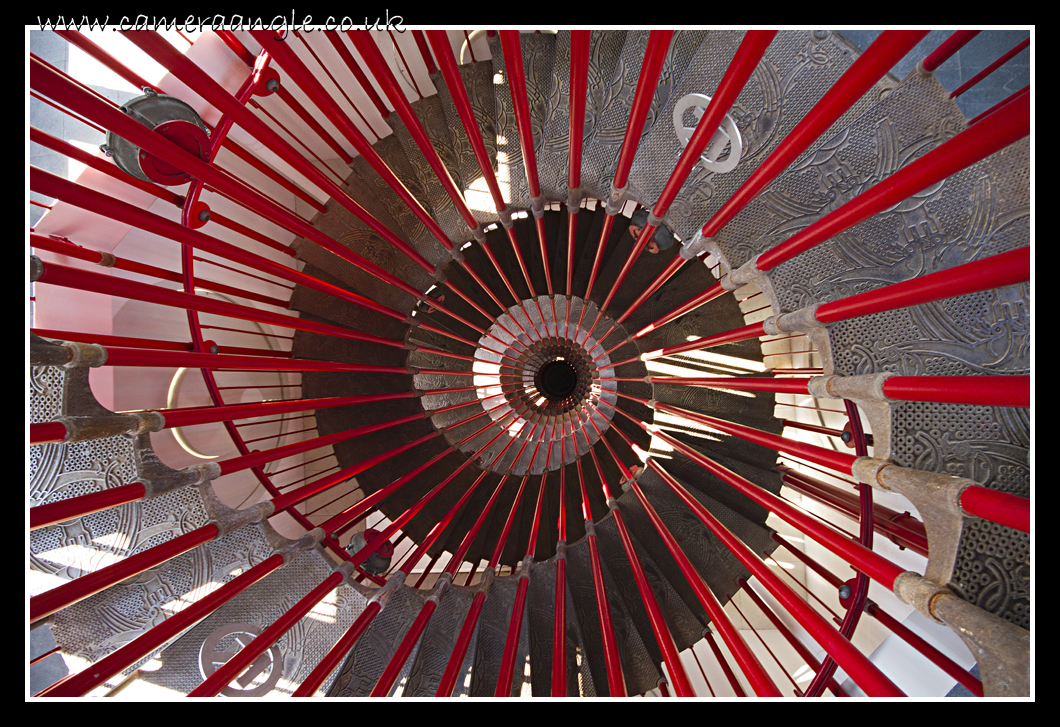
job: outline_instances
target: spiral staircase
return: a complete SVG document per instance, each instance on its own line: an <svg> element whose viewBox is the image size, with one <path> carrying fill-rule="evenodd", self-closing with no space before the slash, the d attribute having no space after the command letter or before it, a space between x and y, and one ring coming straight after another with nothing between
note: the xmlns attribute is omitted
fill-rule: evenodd
<svg viewBox="0 0 1060 727"><path fill-rule="evenodd" d="M464 87L453 89L425 52L408 76L430 72L433 88L407 108L422 128L392 112L387 133L350 164L339 188L409 248L406 255L335 197L311 221L313 229L354 254L342 256L300 233L291 245L304 280L287 289L289 313L299 318L283 361L303 399L331 402L312 411L303 436L284 439L288 422L262 440L331 458L335 468L312 493L335 487L341 504L313 514L291 491L267 490L277 478L266 454L243 444L233 459L174 471L152 449L152 432L168 426L149 413L114 415L92 400L88 371L107 357L114 365L153 366L158 349L134 359L129 343L42 334L31 342L31 423L65 422L67 433L30 447L30 500L34 509L146 483L142 493L30 531L31 568L71 583L155 549L172 550L31 622L32 664L60 663L31 694L99 694L138 681L191 696L610 696L663 691L691 697L680 657L714 634L748 671L723 608L759 571L741 555L772 556L780 489L812 478L788 475L776 447L727 423L776 437L798 435L778 412L777 351L816 350L821 374L882 385L887 377L977 376L1029 375L1029 281L818 324L769 328L741 339L727 333L863 294L1030 246L1029 139L1021 138L771 268L753 268L759 256L812 227L971 127L934 75L918 70L900 81L883 73L759 193L710 236L701 230L858 59L861 51L833 32L783 31L770 41L687 180L670 177L710 99L747 47L742 31L678 31L665 46L626 187L613 185L651 34L645 30L520 34L514 51L491 33L488 58L453 67ZM817 401L857 399L872 434L871 457L1010 495L1030 497L1030 408L811 388ZM1026 696L1030 679L1000 677L1029 640L1029 534L964 512L947 520L911 494L931 543L926 578L989 624L976 655L987 695ZM888 696L888 680L836 647L824 646L829 658L808 693L859 693L831 678L831 656L866 694ZM661 218L682 242L652 255L630 231L627 215L670 194ZM476 146L484 149L507 205L478 204L471 228L445 182L446 175L468 199L489 194ZM209 358L250 353L219 332L209 341L198 331L183 366L221 369ZM237 468L263 483L251 507L236 507L224 484ZM34 262L38 298L89 283L61 283L59 264ZM571 108L584 108L580 181L570 188ZM259 35L239 34L248 48L263 43L284 74L316 101L291 62ZM381 163L440 228L451 250L379 170ZM844 606L865 602L861 575L845 587ZM470 103L480 138L465 135L461 98ZM574 64L586 85L584 106L570 98ZM668 314L713 288L721 293L674 318ZM745 682L759 695L774 694L752 666ZM865 443L856 406L849 421L862 456ZM768 314L746 313L750 295L768 303ZM847 490L865 515L867 486ZM247 355L227 367L253 377ZM873 546L869 531L844 539ZM255 655L235 666L240 647ZM841 618L844 638L857 626Z"/></svg>

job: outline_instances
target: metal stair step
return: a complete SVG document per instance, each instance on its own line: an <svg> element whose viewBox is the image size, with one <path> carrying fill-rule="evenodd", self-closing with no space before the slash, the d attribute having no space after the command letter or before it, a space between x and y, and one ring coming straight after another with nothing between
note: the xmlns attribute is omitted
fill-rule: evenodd
<svg viewBox="0 0 1060 727"><path fill-rule="evenodd" d="M324 292L298 285L294 288L289 308L300 313L301 317L399 341L405 337L408 326L402 322L348 302ZM345 284L325 271L308 264L302 270L321 281L361 295L353 286ZM356 342L348 341L347 347L352 348L356 347ZM310 358L300 352L295 355L304 358ZM405 299L412 299L408 295L402 294ZM303 332L310 336L322 335Z"/></svg>
<svg viewBox="0 0 1060 727"><path fill-rule="evenodd" d="M415 660L410 670L407 682L401 694L405 697L434 697L449 660L454 650L455 643L476 593L483 589L482 584L470 588L451 586L447 589L421 638ZM460 696L467 691L463 679L458 679L451 696ZM474 638L465 657L469 667L473 652Z"/></svg>
<svg viewBox="0 0 1060 727"><path fill-rule="evenodd" d="M582 539L568 548L567 588L571 595L577 615L585 648L583 659L588 661L597 696L610 696L603 654L600 624L594 589L587 541ZM656 688L662 676L658 662L654 661L631 621L622 598L617 590L618 586L601 554L601 564L609 608L618 646L626 689L631 696Z"/></svg>
<svg viewBox="0 0 1060 727"><path fill-rule="evenodd" d="M414 176L419 191L416 196L452 242L459 244L472 239L471 230L461 216L456 206L400 117L395 113L386 119L404 153L408 168ZM413 104L413 109L451 177L456 180L452 170L455 155L440 100L435 96L428 96Z"/></svg>
<svg viewBox="0 0 1060 727"><path fill-rule="evenodd" d="M612 514L598 522L597 531L601 556L616 579L619 593L623 599L631 619L648 651L656 663L661 664L663 657L644 605L644 600L634 579L632 569L624 549ZM704 623L686 606L685 602L667 579L667 574L659 567L627 523L634 549L652 593L662 613L669 631L679 651L697 643L702 637ZM626 493L619 498L619 506L624 518L627 512L640 509L633 493ZM642 534L658 539L650 530L642 529ZM669 574L681 578L675 567Z"/></svg>
<svg viewBox="0 0 1060 727"><path fill-rule="evenodd" d="M461 65L458 68L475 117L481 138L491 161L491 168L496 169L495 101L492 80L493 74L491 61L480 61ZM434 80L446 124L450 130L458 169L453 176L461 181L462 189L474 188L483 193L488 191L484 184L473 184L484 176L475 157L448 88L439 75ZM473 206L480 221L493 221L497 219L495 214L479 217L479 210ZM486 205L492 211L492 199Z"/></svg>
<svg viewBox="0 0 1060 727"><path fill-rule="evenodd" d="M419 612L428 594L412 588L400 586L394 592L338 669L334 671L335 676L326 697L365 697L369 695ZM414 648L407 661L415 662L417 650ZM403 678L410 666L408 662L403 669ZM395 683L395 690L401 682L401 677Z"/></svg>
<svg viewBox="0 0 1060 727"><path fill-rule="evenodd" d="M639 486L689 561L723 607L739 589L738 579L750 577L750 572L692 512L653 471L649 470L640 479ZM702 624L706 624L710 619L681 572L638 503L638 507L629 509L629 527L638 533L647 532L654 536L645 539L645 545L668 580ZM778 545L769 538L773 530L747 519L675 476L678 481L716 516L722 524L761 556L773 552ZM666 470L673 476L672 467Z"/></svg>
<svg viewBox="0 0 1060 727"><path fill-rule="evenodd" d="M351 195L367 208L386 211L395 224L391 229L410 244L427 259L437 265L444 265L449 259L449 255L438 240L429 231L412 210L374 169L364 157L357 157L352 166L353 174L349 177ZM380 138L372 147L375 152L416 200L430 213L430 206L427 201L426 192L395 133Z"/></svg>
<svg viewBox="0 0 1060 727"><path fill-rule="evenodd" d="M495 35L489 39L493 65L498 163L498 177L508 179L509 193L508 201L511 207L526 209L530 208L530 195L508 79L499 37ZM552 66L555 53L555 37L552 33L537 34L520 34L520 38L535 150L540 148L544 121L548 114L550 95L552 88Z"/></svg>
<svg viewBox="0 0 1060 727"><path fill-rule="evenodd" d="M552 72L553 76L550 109L544 123L542 144L537 149L539 173L543 193L547 198L565 202L567 197L569 142L570 31L560 31L556 37L556 47ZM595 30L591 35L583 136L589 139L595 128L601 104L609 95L611 82L625 39L626 31Z"/></svg>
<svg viewBox="0 0 1060 727"><path fill-rule="evenodd" d="M599 199L607 199L628 123L632 101L634 97L650 33L644 30L627 30L609 85L605 80L598 89L594 107L598 109L593 130L587 137L582 169L583 185L588 192ZM644 132L648 132L659 120L659 109L668 102L673 88L679 82L696 51L708 33L702 30L682 30L675 33L662 68L658 87L654 93Z"/></svg>
<svg viewBox="0 0 1060 727"><path fill-rule="evenodd" d="M517 588L517 577L493 578L481 613L469 697L492 697L495 693ZM527 630L525 612L522 624L520 648L517 652L516 665L513 675L512 696L520 696L524 677L522 668L529 649L528 640L524 651L522 640Z"/></svg>
<svg viewBox="0 0 1060 727"><path fill-rule="evenodd" d="M780 31L742 92L729 115L742 137L742 149L737 166L730 164L717 165L700 162L682 187L666 218L670 226L683 239L688 239L727 200L857 57L856 48L829 31ZM684 108L682 126L692 129L698 121L689 94L713 96L741 39L740 31L716 31L709 33L666 103L658 110L659 121L641 144L631 174L631 195L645 205L656 202L667 178L658 174L658 169L670 170L685 146L677 136L673 116L679 106ZM832 130L841 129L860 115L895 85L892 79L884 78L833 125ZM834 131L822 135L827 139Z"/></svg>

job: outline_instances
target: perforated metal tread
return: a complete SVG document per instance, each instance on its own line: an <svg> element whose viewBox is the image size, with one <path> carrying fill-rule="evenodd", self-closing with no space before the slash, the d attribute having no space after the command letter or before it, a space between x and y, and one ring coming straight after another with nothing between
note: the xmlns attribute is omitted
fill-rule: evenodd
<svg viewBox="0 0 1060 727"><path fill-rule="evenodd" d="M749 577L749 572L739 561L709 530L650 467L638 480L638 484L683 551L707 585L723 605L739 588L736 580ZM682 480L675 456L673 461L660 461L666 472L672 476L732 532L758 554L771 553L778 546L771 539L772 530L763 524L767 513L761 512L761 519L753 519L721 503L696 486ZM677 566L659 538L644 537L644 543L688 606L701 617L705 615L683 577L674 577ZM640 534L653 528L641 508L630 508L629 526Z"/></svg>
<svg viewBox="0 0 1060 727"><path fill-rule="evenodd" d="M595 125L587 135L582 169L583 183L588 193L599 199L607 199L625 134L638 81L649 38L649 31L631 30L626 33L619 57L608 86L601 85L594 106L597 110ZM673 89L680 81L696 51L708 33L702 30L683 30L675 32L662 67L659 81L647 117L644 132L648 132L660 120L659 111L669 100ZM656 170L656 174L666 174L660 170Z"/></svg>
<svg viewBox="0 0 1060 727"><path fill-rule="evenodd" d="M158 659L162 664L158 669L142 673L141 678L178 693L186 693L202 682L204 665L216 652L218 660L227 660L226 650L233 651L269 625L330 574L331 567L318 551L308 551L224 605L163 650ZM223 693L227 696L289 695L294 691L364 608L366 600L361 591L351 586L342 586L327 597L317 609L331 611L331 619L322 619L312 613L303 618L257 661L250 671L254 678L236 682L241 688L228 687ZM330 678L321 689L328 688Z"/></svg>
<svg viewBox="0 0 1060 727"><path fill-rule="evenodd" d="M417 300L411 295L385 283L364 270L313 243L303 239L297 239L292 244L292 248L296 251L298 258L313 267L323 271L330 277L339 281L342 287L399 312L410 312ZM313 305L301 302L305 299L313 300L313 295L299 293L296 302L301 305ZM354 310L347 315L358 315ZM309 298L301 298L305 294Z"/></svg>
<svg viewBox="0 0 1060 727"><path fill-rule="evenodd" d="M533 564L527 594L530 653L530 677L533 696L550 696L552 689L553 630L555 619L555 589L556 567L554 560Z"/></svg>
<svg viewBox="0 0 1060 727"><path fill-rule="evenodd" d="M289 308L300 313L302 318L400 341L405 337L408 327L405 323L337 298L327 293L299 285L293 290ZM308 345L308 337L314 336L339 341L339 344L331 344L331 351L343 350L344 359L328 359L350 362L377 363L373 359L393 358L392 354L379 345L364 345L352 340L297 330L293 333L296 338L302 337L301 345ZM346 285L328 273L308 263L303 272L329 284L357 293L352 286ZM392 301L401 305L411 304L411 297L402 293L400 298L395 296ZM298 358L311 359L308 348L295 353Z"/></svg>
<svg viewBox="0 0 1060 727"><path fill-rule="evenodd" d="M498 175L508 179L510 194L509 202L512 206L525 209L530 207L530 196L509 83L499 36L489 38L494 77L495 109L498 161ZM553 34L519 34L535 150L540 147L544 120L547 116L552 82L552 67L555 54L555 37Z"/></svg>
<svg viewBox="0 0 1060 727"><path fill-rule="evenodd" d="M431 697L435 695L474 597L482 587L465 588L453 586L446 591L423 635L402 696L417 697ZM459 680L454 692L463 687L463 680Z"/></svg>
<svg viewBox="0 0 1060 727"><path fill-rule="evenodd" d="M543 195L550 200L566 201L569 146L570 31L560 31L557 35L548 113L544 123L543 138L537 152L539 173ZM591 32L583 137L590 138L596 126L601 103L609 96L611 80L626 36L626 31L596 30Z"/></svg>
<svg viewBox="0 0 1060 727"><path fill-rule="evenodd" d="M409 244L422 256L437 267L449 261L449 255L439 241L418 218L410 206L401 199L363 158L358 157L355 161L346 181L350 195L362 206L381 221L392 220L388 228ZM393 135L388 135L374 146L377 152L391 155L404 154L399 143ZM400 168L408 168L407 161L402 158Z"/></svg>
<svg viewBox="0 0 1060 727"><path fill-rule="evenodd" d="M428 593L401 586L392 595L341 665L327 694L328 697L367 697L375 686L398 646L422 607ZM408 659L413 662L416 654L414 650Z"/></svg>
<svg viewBox="0 0 1060 727"><path fill-rule="evenodd" d="M963 528L953 577L949 585L962 598L1025 629L1030 629L1030 551L1029 534L1017 530L976 518L966 520Z"/></svg>
<svg viewBox="0 0 1060 727"><path fill-rule="evenodd" d="M456 206L410 133L396 112L386 119L405 154L405 163L417 181L417 187L423 191L415 196L440 226L450 240L458 244L472 239L472 232L459 213ZM437 97L431 96L419 100L412 105L414 112L442 160L446 172L455 180L452 170L455 165L455 156L449 131L444 122L444 113Z"/></svg>
<svg viewBox="0 0 1060 727"><path fill-rule="evenodd" d="M774 246L962 130L966 121L935 77L911 74L881 100L848 125L839 128L792 165L790 169L743 209L715 238L730 264L737 267L755 255ZM879 220L894 218L883 229L870 221L860 236L840 238L843 244L868 249L869 241L854 243L863 235L885 230L882 245L895 238L891 225L905 226L908 216L901 213L908 205L902 204ZM824 257L810 256L825 268L813 272L812 276L845 272L834 267L848 256L835 257L830 251ZM792 268L783 280L799 286L791 295L800 296L808 276L805 269ZM907 220L917 228L924 217L916 218L915 211L926 200L918 195L908 209L915 214ZM849 262L855 266L866 266L855 255ZM938 189L931 189L927 198L937 196ZM794 304L794 300L785 299L783 306ZM919 236L932 230L916 230Z"/></svg>
<svg viewBox="0 0 1060 727"><path fill-rule="evenodd" d="M493 578L482 610L475 653L470 692L468 696L494 696L498 678L517 588L517 577ZM526 623L524 614L523 629Z"/></svg>
<svg viewBox="0 0 1060 727"><path fill-rule="evenodd" d="M662 664L663 656L644 604L644 599L636 583L629 560L621 541L613 513L598 523L597 530L601 556L614 576L616 584L630 618L648 652L656 663ZM643 570L650 589L663 615L668 630L678 649L683 650L701 639L704 625L688 607L642 544L626 523L635 554ZM623 513L639 508L633 494L622 495L620 507ZM640 531L645 537L658 538L649 528Z"/></svg>
<svg viewBox="0 0 1060 727"><path fill-rule="evenodd" d="M600 624L596 603L587 540L583 539L568 547L568 589L575 607L597 696L609 696L606 668L604 664ZM617 589L617 584L601 555L601 564L611 617L618 647L625 685L629 694L643 693L657 686L661 677L659 663L653 660L631 619Z"/></svg>
<svg viewBox="0 0 1060 727"><path fill-rule="evenodd" d="M779 31L729 113L742 139L739 163L732 168L699 162L678 194L665 219L683 240L691 237L738 188L852 63L857 55L856 49L830 31ZM744 35L739 31L711 31L704 40L665 104L659 110L659 120L640 146L631 174L631 196L644 204L654 204L667 180L657 170L671 170L685 148L675 131L675 109L688 106L681 115L683 128L694 129L699 118L693 115L694 104L685 100L689 93L712 97ZM884 78L825 132L824 139L850 123L894 86L892 79ZM723 153L719 160L730 159Z"/></svg>
<svg viewBox="0 0 1060 727"><path fill-rule="evenodd" d="M440 73L432 77L437 90L438 107L441 113L440 121L449 129L453 163L451 172L460 185L461 190L474 189L478 194L465 196L480 222L491 222L497 220L492 201L483 182L479 182L483 174L454 104L449 90ZM492 66L488 61L458 66L473 111L481 139L491 160L491 169L495 169L496 157L496 138L493 119L494 100L492 86ZM422 112L417 108L417 114L423 119Z"/></svg>
<svg viewBox="0 0 1060 727"><path fill-rule="evenodd" d="M849 296L1014 249L1030 243L1029 170L1029 141L1024 139L921 192L901 204L854 227L833 240L779 266L770 276L785 310ZM910 138L916 129L898 110L888 99L849 128L849 140L838 144L831 154L813 165L804 165L804 178L845 176L860 188L876 181L878 174L865 174L869 164L874 163L877 169L907 164L961 129L944 126L928 139ZM900 89L908 97L904 102L925 106L936 99L908 79ZM874 121L876 136L871 145L864 138L872 127ZM835 168L833 175L823 172Z"/></svg>
<svg viewBox="0 0 1060 727"><path fill-rule="evenodd" d="M384 227L395 232L421 255L435 265L444 263L448 258L438 241L431 236L411 211L362 157L358 157L345 181L349 196ZM430 273L373 231L369 226L336 200L331 198L327 204L328 214L316 214L313 220L314 227L360 256L375 264L402 280L422 290L433 282ZM390 137L385 137L373 147L393 170L411 169L403 157L399 160L393 157L403 153L399 144ZM308 241L300 240L299 245L306 245ZM369 288L364 294L375 291Z"/></svg>

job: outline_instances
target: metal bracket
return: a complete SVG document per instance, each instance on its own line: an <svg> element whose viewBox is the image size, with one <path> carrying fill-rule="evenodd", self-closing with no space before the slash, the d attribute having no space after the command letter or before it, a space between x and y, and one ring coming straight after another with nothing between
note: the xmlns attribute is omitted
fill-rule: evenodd
<svg viewBox="0 0 1060 727"><path fill-rule="evenodd" d="M56 419L65 426L66 434L63 441L68 443L113 437L125 434L137 435L164 428L164 416L158 412L117 414L103 407L94 396L89 381L89 368L104 365L108 351L99 345L74 342L66 342L59 344L31 335L31 362L35 365L53 365L66 369L63 377L61 397L61 415Z"/></svg>
<svg viewBox="0 0 1060 727"><path fill-rule="evenodd" d="M895 580L894 591L900 600L912 606L929 618L948 627L962 639L978 663L985 697L1030 697L1029 632L958 597L947 588L913 572L905 572Z"/></svg>
<svg viewBox="0 0 1060 727"><path fill-rule="evenodd" d="M67 369L71 369L88 367L92 368L99 367L105 364L108 355L106 349L97 344L89 344L78 342L63 342L62 347L68 351L68 361L62 366Z"/></svg>
<svg viewBox="0 0 1060 727"><path fill-rule="evenodd" d="M324 538L325 534L322 528L317 527L302 536L296 540L291 540L285 539L286 543L277 547L274 546L274 554L279 554L283 556L285 566L301 553L316 547Z"/></svg>
<svg viewBox="0 0 1060 727"><path fill-rule="evenodd" d="M819 305L816 304L796 311L771 317L764 322L764 329L767 335L778 335L782 333L793 333L797 332L808 333L816 328L823 328L823 324L818 321L815 314Z"/></svg>
<svg viewBox="0 0 1060 727"><path fill-rule="evenodd" d="M452 584L453 578L452 573L444 572L437 577L437 579L431 594L427 600L439 603L441 599Z"/></svg>
<svg viewBox="0 0 1060 727"><path fill-rule="evenodd" d="M695 235L689 240L682 243L679 252L680 257L686 260L691 260L706 252L710 252L714 239L702 236L702 229L696 231Z"/></svg>
<svg viewBox="0 0 1060 727"><path fill-rule="evenodd" d="M582 200L585 196L585 192L581 187L577 188L572 188L568 187L566 205L569 211L577 211Z"/></svg>
<svg viewBox="0 0 1060 727"><path fill-rule="evenodd" d="M826 376L817 376L810 379L808 386L811 396L818 398L824 398L862 400L869 399L888 402L893 401L885 396L883 392L883 385L886 380L895 374L891 371L874 374L847 376L834 375Z"/></svg>
<svg viewBox="0 0 1060 727"><path fill-rule="evenodd" d="M892 439L891 434L891 401L883 393L883 384L894 373L885 372L881 373L852 376L843 376L837 375L812 377L808 383L809 394L816 398L850 400L859 406L868 417L874 439L873 451L876 458L884 460L891 456Z"/></svg>
<svg viewBox="0 0 1060 727"><path fill-rule="evenodd" d="M68 363L70 356L70 351L58 343L39 337L31 332L30 337L30 366L64 366Z"/></svg>
<svg viewBox="0 0 1060 727"><path fill-rule="evenodd" d="M208 524L214 524L218 529L218 538L249 524L262 522L272 515L275 509L271 500L264 501L243 509L234 509L224 503L217 495L214 489L208 481L198 485L201 497L207 512L210 518Z"/></svg>
<svg viewBox="0 0 1060 727"><path fill-rule="evenodd" d="M965 514L960 506L960 494L966 487L976 484L970 480L898 466L886 460L861 456L854 462L853 473L858 481L884 490L898 492L908 498L918 510L923 520L930 545L928 563L925 576L936 583L949 583L953 577Z"/></svg>
<svg viewBox="0 0 1060 727"><path fill-rule="evenodd" d="M387 581L383 586L372 595L368 602L375 602L379 603L381 607L385 607L389 599L392 595L404 582L407 575L401 572L395 572Z"/></svg>
<svg viewBox="0 0 1060 727"><path fill-rule="evenodd" d="M731 270L726 274L719 281L724 289L731 291L752 283L761 287L761 280L766 274L757 267L758 255L735 270Z"/></svg>
<svg viewBox="0 0 1060 727"><path fill-rule="evenodd" d="M543 218L544 214L544 206L545 202L543 196L531 197L531 211L535 219L536 218Z"/></svg>
<svg viewBox="0 0 1060 727"><path fill-rule="evenodd" d="M614 216L618 214L625 202L630 186L628 180L625 186L621 188L616 188L612 180L610 187L610 191L608 199L605 206L606 213L610 216Z"/></svg>
<svg viewBox="0 0 1060 727"><path fill-rule="evenodd" d="M215 462L205 463L178 470L174 470L161 462L151 446L149 431L134 436L134 463L137 479L145 488L144 500L158 496L166 492L184 487L204 484L221 476L221 467Z"/></svg>

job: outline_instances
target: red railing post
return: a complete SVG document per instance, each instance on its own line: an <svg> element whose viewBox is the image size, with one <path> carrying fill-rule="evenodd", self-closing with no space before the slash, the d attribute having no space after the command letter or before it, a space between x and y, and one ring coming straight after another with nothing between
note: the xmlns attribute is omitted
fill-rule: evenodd
<svg viewBox="0 0 1060 727"><path fill-rule="evenodd" d="M709 629L704 632L704 637L711 649L715 657L722 669L731 687L737 697L746 697L747 695L732 669L714 639Z"/></svg>
<svg viewBox="0 0 1060 727"><path fill-rule="evenodd" d="M710 618L711 622L719 632L758 696L769 697L780 697L781 693L734 626L717 597L707 586L650 503L639 484L634 484L632 490L672 556Z"/></svg>
<svg viewBox="0 0 1060 727"><path fill-rule="evenodd" d="M1030 279L1030 245L1019 248L901 282L819 305L814 312L815 319L821 326L864 316L1024 282ZM640 356L613 363L615 367L638 360L648 361L666 356L767 335L764 322L749 324L740 328L677 345L645 353ZM778 325L783 329L785 316L779 316Z"/></svg>
<svg viewBox="0 0 1060 727"><path fill-rule="evenodd" d="M349 31L348 36L366 63L375 80L379 83L387 98L396 111L431 168L470 230L474 231L479 228L479 224L464 199L461 191L456 185L430 140L407 98L395 79L371 34Z"/></svg>
<svg viewBox="0 0 1060 727"><path fill-rule="evenodd" d="M788 486L802 494L827 505L855 520L860 519L859 498L857 493L833 486L804 474L779 463L774 469L782 473L782 481ZM907 548L927 558L928 552L928 542L923 523L906 513L899 513L878 504L874 504L874 526L877 532L883 535L902 548Z"/></svg>
<svg viewBox="0 0 1060 727"><path fill-rule="evenodd" d="M30 530L53 525L121 505L141 500L147 492L143 484L137 482L47 504L31 507L29 511Z"/></svg>
<svg viewBox="0 0 1060 727"><path fill-rule="evenodd" d="M928 72L933 72L943 63L951 57L973 38L982 31L970 30L960 30L955 32L920 62L921 68Z"/></svg>
<svg viewBox="0 0 1060 727"><path fill-rule="evenodd" d="M982 684L962 668L896 620L884 612L872 601L868 601L865 607L865 612L872 616L898 636L978 696L982 696ZM775 532L772 538L831 586L837 589L844 585L842 579L827 570L819 563Z"/></svg>
<svg viewBox="0 0 1060 727"><path fill-rule="evenodd" d="M599 238L585 298L589 298L599 271L613 223L627 189L629 174L658 83L674 31L655 30L650 33L623 142L617 163L605 220Z"/></svg>
<svg viewBox="0 0 1060 727"><path fill-rule="evenodd" d="M652 591L634 548L616 501L612 495L594 449L590 449L589 452L596 468L603 490L606 501L616 525L623 548L645 607L652 629L678 696L695 696L677 649L657 601ZM631 477L605 439L601 437L615 461L624 472L626 478Z"/></svg>
<svg viewBox="0 0 1060 727"><path fill-rule="evenodd" d="M1028 533L1030 532L1030 499L975 485L970 485L961 492L960 503L963 510L971 515Z"/></svg>
<svg viewBox="0 0 1060 727"><path fill-rule="evenodd" d="M210 697L215 696L274 644L329 593L340 585L347 577L347 573L337 570L286 611L274 622L200 684L188 693L187 697Z"/></svg>
<svg viewBox="0 0 1060 727"><path fill-rule="evenodd" d="M477 531L477 526L466 534L458 551L454 554L431 596L423 606L416 619L398 646L369 696L386 696L390 692L408 657L426 628L441 598L451 583L456 570ZM485 469L475 481L442 519L434 526L414 553L406 559L403 565L398 568L397 573L408 573L423 556L469 499L478 486L490 472ZM513 437L506 445L498 457L502 456L515 440ZM476 522L479 527L484 520L486 512L482 512ZM495 501L499 491L498 487L490 500L490 506Z"/></svg>
<svg viewBox="0 0 1060 727"><path fill-rule="evenodd" d="M570 48L569 118L568 188L567 210L568 214L568 235L566 277L566 295L572 295L572 279L577 222L584 127L584 122L590 51L591 31L585 30L579 31L571 31ZM549 294L552 293L550 266L547 261L546 247L543 235L540 235L541 250L547 278Z"/></svg>
<svg viewBox="0 0 1060 727"><path fill-rule="evenodd" d="M514 111L523 164L527 177L534 219L540 245L543 249L546 244L544 234L543 205L537 169L521 47L518 31L500 31L499 33ZM526 264L512 229L506 226L516 257L529 289L531 297L537 297Z"/></svg>
<svg viewBox="0 0 1060 727"><path fill-rule="evenodd" d="M667 484L696 515L784 606L866 692L872 696L905 696L866 656L859 651L844 637L835 631L820 614L783 584L747 546L741 542L675 480L652 460L648 463ZM811 534L811 530L803 528L806 533Z"/></svg>
<svg viewBox="0 0 1060 727"><path fill-rule="evenodd" d="M810 669L815 672L821 668L821 664L810 651L787 627L774 612L770 606L758 595L745 579L741 578L737 581L743 590L769 620L774 627L785 639L805 662ZM845 697L849 696L833 678L829 678L826 686L838 697Z"/></svg>
<svg viewBox="0 0 1060 727"><path fill-rule="evenodd" d="M608 683L609 695L613 697L622 697L627 695L618 648L608 602L606 586L603 579L591 509L582 469L581 458L576 459L582 503L582 507L597 609L601 629L603 652Z"/></svg>
<svg viewBox="0 0 1060 727"><path fill-rule="evenodd" d="M558 535L556 565L553 646L552 687L551 693L553 697L568 697L567 684L567 648L566 625L566 528L565 505L565 467L561 467L558 513ZM545 460L550 461L550 453Z"/></svg>
<svg viewBox="0 0 1060 727"><path fill-rule="evenodd" d="M58 682L36 696L62 697L83 696L116 674L160 647L206 617L215 610L271 573L284 565L284 555L276 554L254 566L185 609L171 616L136 639L94 663L80 672Z"/></svg>
<svg viewBox="0 0 1060 727"><path fill-rule="evenodd" d="M732 107L741 91L776 35L776 31L747 31L692 136L689 140L640 233L629 258L623 266L600 310L604 312L635 262L667 213L670 206L695 165L700 162L702 153L717 131L725 115Z"/></svg>

